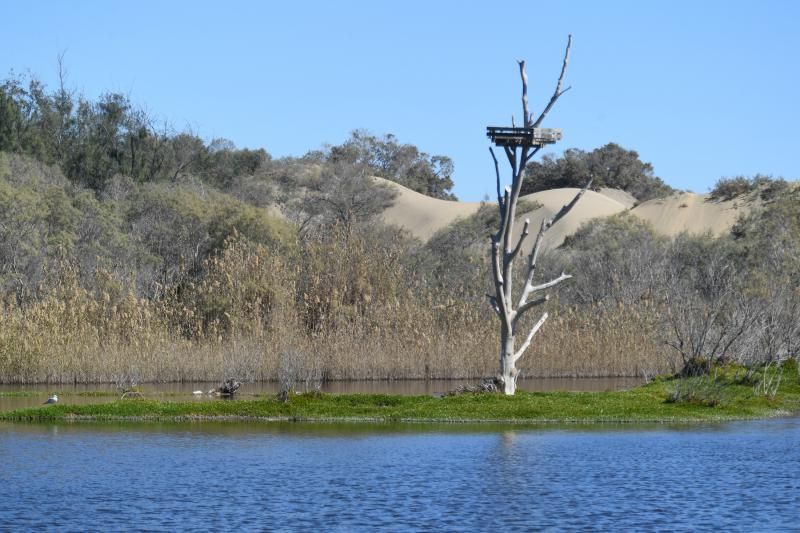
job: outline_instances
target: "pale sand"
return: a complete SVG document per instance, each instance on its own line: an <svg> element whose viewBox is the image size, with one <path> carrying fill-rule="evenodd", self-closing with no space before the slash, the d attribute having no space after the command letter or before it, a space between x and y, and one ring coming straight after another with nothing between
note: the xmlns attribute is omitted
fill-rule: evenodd
<svg viewBox="0 0 800 533"><path fill-rule="evenodd" d="M707 194L700 194L681 192L666 198L647 201L631 210L632 214L651 223L658 232L672 237L682 232L700 234L709 232L715 235L720 235L730 230L739 216L749 211L756 201L747 201L742 198L723 202L709 201Z"/></svg>
<svg viewBox="0 0 800 533"><path fill-rule="evenodd" d="M421 240L426 241L437 231L460 219L465 218L475 213L480 208L481 202L458 202L435 199L410 190L395 183L377 178L381 183L387 183L398 191L398 195L393 206L386 210L382 216L386 223L404 228ZM560 245L566 236L575 232L581 223L592 218L608 216L627 210L627 205L607 195L588 190L576 207L570 213L548 232L548 247ZM530 247L535 234L538 230L543 218L553 216L578 193L578 189L567 188L539 192L524 196L522 199L538 203L542 206L530 213L520 213L517 232L522 231L522 219L529 217L531 224L530 235L526 248Z"/></svg>
<svg viewBox="0 0 800 533"><path fill-rule="evenodd" d="M636 199L624 191L602 188L600 192L588 191L571 212L547 233L547 248L556 247L563 243L565 237L574 233L582 223L594 218L610 216L625 211L651 223L658 233L673 236L685 231L694 234L711 233L718 235L730 230L739 215L748 211L754 204L741 199L723 202L707 201L708 196L681 192L664 199L651 200L634 207ZM396 183L377 178L380 182L388 184L399 192L394 205L383 213L383 221L403 228L425 242L437 231L457 220L471 215L479 209L481 202L455 202L435 199L410 190ZM579 192L575 187L537 192L523 197L523 199L540 203L542 207L530 213L520 214L516 228L520 233L523 219L529 216L531 224L530 235L525 247L529 249L543 218L553 216Z"/></svg>
<svg viewBox="0 0 800 533"><path fill-rule="evenodd" d="M467 202L447 201L433 198L413 191L396 183L380 178L375 178L379 183L386 184L398 191L398 195L394 201L394 205L382 213L383 222L406 229L414 236L424 241L428 240L439 230L444 228L456 220L468 217L476 212L480 208L481 202Z"/></svg>

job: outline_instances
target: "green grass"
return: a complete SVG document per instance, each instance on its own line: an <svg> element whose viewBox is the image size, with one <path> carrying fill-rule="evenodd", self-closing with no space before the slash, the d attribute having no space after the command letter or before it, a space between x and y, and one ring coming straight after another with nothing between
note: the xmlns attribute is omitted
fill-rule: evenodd
<svg viewBox="0 0 800 533"><path fill-rule="evenodd" d="M757 373L744 380L742 370L731 367L720 368L711 376L682 380L664 379L627 391L584 393L557 392L539 393L518 392L513 398L495 394L465 394L440 398L429 396L406 396L375 394L312 394L294 395L284 404L273 398L203 402L171 402L148 399L117 400L111 403L91 405L51 405L0 413L0 420L59 421L100 420L258 420L418 422L506 422L543 423L668 422L718 421L778 416L800 412L800 387L796 362L783 367L781 384L774 398L756 393L753 386L763 375ZM676 387L692 392L674 401Z"/></svg>

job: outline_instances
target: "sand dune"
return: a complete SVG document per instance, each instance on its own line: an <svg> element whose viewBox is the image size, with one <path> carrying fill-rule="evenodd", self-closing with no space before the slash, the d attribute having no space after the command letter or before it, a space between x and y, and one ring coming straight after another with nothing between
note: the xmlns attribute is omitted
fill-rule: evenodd
<svg viewBox="0 0 800 533"><path fill-rule="evenodd" d="M721 202L709 201L708 196L691 193L677 193L667 198L648 201L634 207L636 199L624 191L612 189L602 189L598 192L588 191L572 211L548 233L548 248L560 245L565 237L575 232L583 222L599 217L603 217L626 211L651 223L657 232L672 236L684 231L697 234L711 232L718 235L730 230L739 215L750 209L752 205L741 200ZM383 221L404 228L420 239L427 240L436 232L460 218L468 217L479 209L481 202L456 202L435 199L410 190L396 183L376 178L396 189L399 193L394 205L383 213ZM577 193L578 189L567 188L538 192L522 197L526 200L537 202L542 206L529 213L522 214L518 219L530 218L533 235L544 217L551 217ZM526 248L532 247L532 242L528 242Z"/></svg>
<svg viewBox="0 0 800 533"><path fill-rule="evenodd" d="M651 200L643 203L631 210L632 214L649 222L662 234L673 236L682 232L697 233L703 233L710 232L716 235L720 235L730 230L738 217L752 207L753 203L747 203L740 199L722 202L708 200L708 194L702 195L684 192L674 194L668 198Z"/></svg>
<svg viewBox="0 0 800 533"><path fill-rule="evenodd" d="M610 216L627 210L626 205L604 194L589 190L580 200L573 210L547 232L546 248L553 248L561 245L566 237L574 233L585 222L594 218ZM531 234L522 249L528 250L532 247L535 234L543 219L553 217L564 205L569 203L580 190L576 188L563 188L539 192L524 196L523 199L539 203L543 206L518 218L529 218L531 223ZM520 224L518 232L522 228Z"/></svg>
<svg viewBox="0 0 800 533"><path fill-rule="evenodd" d="M480 202L463 202L440 200L418 193L391 181L380 178L374 178L380 183L388 185L398 191L398 195L395 200L394 205L384 212L382 218L386 223L404 228L419 239L426 241L437 231L447 226L459 218L465 218L477 212L481 204Z"/></svg>

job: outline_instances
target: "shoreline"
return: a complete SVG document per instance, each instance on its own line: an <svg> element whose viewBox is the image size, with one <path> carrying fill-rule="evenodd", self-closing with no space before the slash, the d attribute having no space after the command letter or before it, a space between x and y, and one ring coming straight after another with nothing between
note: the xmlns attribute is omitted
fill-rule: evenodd
<svg viewBox="0 0 800 533"><path fill-rule="evenodd" d="M696 418L673 417L671 418L635 419L593 418L575 419L571 418L531 419L500 419L424 418L411 418L391 419L371 417L330 417L318 418L296 417L269 417L234 415L192 415L171 417L149 416L113 416L73 415L62 418L20 419L0 417L0 422L23 423L64 422L68 424L103 423L129 423L133 424L162 423L233 423L266 424L287 423L298 424L389 425L484 425L537 426L580 426L619 425L623 426L644 425L669 425L678 424L687 425L787 418L800 417L800 411L788 411L778 409L771 413L767 413L757 416L727 416Z"/></svg>
<svg viewBox="0 0 800 533"><path fill-rule="evenodd" d="M110 402L87 404L53 404L0 412L0 420L23 422L61 422L76 423L100 421L131 422L165 421L195 423L218 421L245 423L330 423L357 424L361 423L434 424L506 424L513 425L674 423L719 422L800 415L800 381L796 368L784 373L783 383L773 396L758 394L755 387L729 378L689 378L684 380L662 379L628 390L600 392L519 392L514 396L473 392L442 396L424 395L293 393L283 403L271 394L243 399L196 401L168 401L153 398L119 399ZM676 398L675 391L689 388L693 394Z"/></svg>

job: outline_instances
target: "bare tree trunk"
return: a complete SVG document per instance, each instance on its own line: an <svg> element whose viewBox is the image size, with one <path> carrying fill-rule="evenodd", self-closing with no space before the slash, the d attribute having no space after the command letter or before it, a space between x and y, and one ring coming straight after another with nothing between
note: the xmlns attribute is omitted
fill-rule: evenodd
<svg viewBox="0 0 800 533"><path fill-rule="evenodd" d="M527 163L541 148L546 141L536 143L534 133L560 96L570 88L562 89L563 81L566 73L571 45L571 35L566 48L563 64L555 92L537 120L528 112L527 79L524 61L519 61L522 90L523 120L526 134L530 134L531 141L507 142L502 144L512 171L512 184L501 193L501 181L498 161L492 148L490 150L495 165L500 222L498 232L491 237L492 267L495 295L488 298L501 323L500 372L496 380L506 395L515 394L519 371L516 364L548 317L546 311L528 332L519 348L516 347L519 321L528 311L547 302L548 296L530 299L537 293L554 286L572 276L562 273L559 277L538 285L533 284L538 256L545 232L567 214L589 187L591 181L566 205L551 219L543 221L526 263L525 283L519 296L515 299L512 285L513 275L513 264L522 247L522 243L529 233L530 222L526 219L521 233L515 242L514 231L515 215Z"/></svg>

